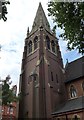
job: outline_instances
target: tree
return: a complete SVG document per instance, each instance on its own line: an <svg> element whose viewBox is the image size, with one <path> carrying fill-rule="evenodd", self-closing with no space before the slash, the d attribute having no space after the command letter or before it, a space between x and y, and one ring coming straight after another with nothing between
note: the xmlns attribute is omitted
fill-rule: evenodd
<svg viewBox="0 0 84 120"><path fill-rule="evenodd" d="M14 102L18 100L18 97L17 96L13 94L13 90L9 88L11 87L10 86L11 82L9 82L10 78L9 74L6 78L7 79L3 81L2 88L2 105L7 105L11 103L12 102Z"/></svg>
<svg viewBox="0 0 84 120"><path fill-rule="evenodd" d="M53 18L53 22L57 24L56 27L59 27L65 31L61 34L60 33L60 37L62 37L64 41L65 39L67 42L67 48L68 50L77 49L79 53L84 54L84 2L58 2L55 0L51 0L48 4L49 17L50 16L54 17Z"/></svg>
<svg viewBox="0 0 84 120"><path fill-rule="evenodd" d="M9 1L0 2L2 3L2 13L1 17L5 22L7 19L6 14L8 14L7 10L7 6L6 5L11 3Z"/></svg>

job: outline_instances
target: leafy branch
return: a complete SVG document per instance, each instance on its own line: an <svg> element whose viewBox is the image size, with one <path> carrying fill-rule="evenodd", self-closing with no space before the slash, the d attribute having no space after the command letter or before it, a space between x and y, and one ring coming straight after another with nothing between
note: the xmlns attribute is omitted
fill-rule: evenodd
<svg viewBox="0 0 84 120"><path fill-rule="evenodd" d="M7 4L11 4L10 3L9 1L6 1L2 2L2 18L5 22L7 19L6 14L8 14L7 8Z"/></svg>

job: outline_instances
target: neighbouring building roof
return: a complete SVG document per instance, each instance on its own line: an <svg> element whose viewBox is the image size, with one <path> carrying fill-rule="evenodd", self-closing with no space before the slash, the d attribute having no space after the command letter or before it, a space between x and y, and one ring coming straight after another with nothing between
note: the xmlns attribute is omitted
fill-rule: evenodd
<svg viewBox="0 0 84 120"><path fill-rule="evenodd" d="M84 76L84 56L76 60L69 63L68 62L65 68L66 78L65 82L69 82L75 80L76 79Z"/></svg>
<svg viewBox="0 0 84 120"><path fill-rule="evenodd" d="M84 96L82 97L81 97L69 100L64 104L62 104L55 110L56 111L51 114L54 115L60 114L63 113L61 114L68 112L70 112L76 110L80 110L84 108Z"/></svg>

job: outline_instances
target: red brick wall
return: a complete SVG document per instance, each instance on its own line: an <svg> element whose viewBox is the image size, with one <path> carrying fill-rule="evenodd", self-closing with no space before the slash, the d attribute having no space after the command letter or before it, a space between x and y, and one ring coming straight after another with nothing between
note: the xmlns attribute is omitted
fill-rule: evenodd
<svg viewBox="0 0 84 120"><path fill-rule="evenodd" d="M66 87L68 99L70 99L70 95L69 88L70 90L70 85L74 85L77 91L77 97L79 97L83 95L84 95L82 87L82 83L84 79L84 78L80 78L82 79L76 80L66 84Z"/></svg>
<svg viewBox="0 0 84 120"><path fill-rule="evenodd" d="M8 106L2 106L2 118L9 118L10 116L14 118L16 118L16 103L14 103L16 102L12 103L12 107L13 111L14 112L10 113L10 107ZM8 111L8 109L9 109L9 110Z"/></svg>

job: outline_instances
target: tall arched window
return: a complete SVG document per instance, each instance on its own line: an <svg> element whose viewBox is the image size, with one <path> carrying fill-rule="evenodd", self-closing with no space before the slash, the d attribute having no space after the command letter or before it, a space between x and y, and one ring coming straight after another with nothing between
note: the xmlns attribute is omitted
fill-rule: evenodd
<svg viewBox="0 0 84 120"><path fill-rule="evenodd" d="M48 36L46 36L46 38L47 48L50 49L50 40Z"/></svg>
<svg viewBox="0 0 84 120"><path fill-rule="evenodd" d="M31 53L32 51L32 42L31 40L28 44L28 53Z"/></svg>
<svg viewBox="0 0 84 120"><path fill-rule="evenodd" d="M56 53L55 52L55 43L52 39L51 45L52 47L52 52Z"/></svg>
<svg viewBox="0 0 84 120"><path fill-rule="evenodd" d="M70 94L71 98L73 98L77 96L77 92L74 86L72 84L70 87Z"/></svg>
<svg viewBox="0 0 84 120"><path fill-rule="evenodd" d="M34 39L34 50L37 49L38 45L38 39L37 35Z"/></svg>

